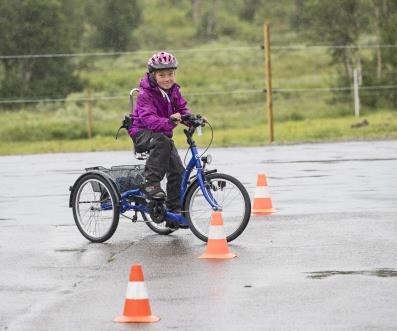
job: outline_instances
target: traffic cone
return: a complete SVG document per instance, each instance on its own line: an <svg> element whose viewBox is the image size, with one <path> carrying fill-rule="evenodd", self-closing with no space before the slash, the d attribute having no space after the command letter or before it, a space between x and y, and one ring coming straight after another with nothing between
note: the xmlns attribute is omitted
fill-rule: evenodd
<svg viewBox="0 0 397 331"><path fill-rule="evenodd" d="M272 206L272 202L268 192L266 176L265 174L258 174L257 183L255 192L253 205L252 212L253 215L270 215L276 211Z"/></svg>
<svg viewBox="0 0 397 331"><path fill-rule="evenodd" d="M114 319L114 322L128 323L131 322L156 322L160 320L160 318L151 314L150 305L145 284L141 265L137 264L131 266L130 276L126 294L123 315L119 316Z"/></svg>
<svg viewBox="0 0 397 331"><path fill-rule="evenodd" d="M236 257L236 255L230 252L227 243L226 237L223 230L223 226L222 213L219 211L213 211L212 213L208 239L206 252L198 258L207 259L230 259Z"/></svg>

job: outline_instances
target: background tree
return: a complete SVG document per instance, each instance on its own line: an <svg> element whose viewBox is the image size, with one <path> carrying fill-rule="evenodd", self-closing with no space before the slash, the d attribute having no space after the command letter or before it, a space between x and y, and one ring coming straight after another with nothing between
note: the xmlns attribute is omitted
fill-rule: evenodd
<svg viewBox="0 0 397 331"><path fill-rule="evenodd" d="M201 21L199 27L198 34L205 39L209 40L212 39L216 39L218 34L217 35L218 14L219 8L221 4L221 0L213 0L210 4L206 9L201 18Z"/></svg>
<svg viewBox="0 0 397 331"><path fill-rule="evenodd" d="M363 84L368 86L391 85L397 85L397 57L395 48L385 48L381 50L378 46L374 55L364 63L364 69ZM373 25L376 38L378 44L387 45L397 45L397 1L380 1L378 0L373 2L374 10L378 12L373 16L375 21ZM371 92L362 96L362 102L370 106L380 108L384 106L389 107L390 105L397 106L397 93L396 89L385 89Z"/></svg>
<svg viewBox="0 0 397 331"><path fill-rule="evenodd" d="M315 42L332 45L343 46L348 46L350 47L331 48L330 52L335 63L344 63L344 72L346 79L352 77L353 69L361 65L360 51L356 48L358 44L360 33L365 33L368 29L368 9L369 2L365 0L308 0L303 3L304 10L302 15L303 23L307 37Z"/></svg>
<svg viewBox="0 0 397 331"><path fill-rule="evenodd" d="M374 14L374 21L376 40L379 46L381 42L381 20L383 15L384 17L384 4L383 0L373 0ZM381 48L378 46L376 51L377 65L377 78L380 79L382 74L382 61Z"/></svg>
<svg viewBox="0 0 397 331"><path fill-rule="evenodd" d="M242 8L240 9L239 16L242 19L249 22L252 22L258 9L262 6L263 6L263 0L243 0L242 3Z"/></svg>
<svg viewBox="0 0 397 331"><path fill-rule="evenodd" d="M94 25L96 28L96 32L94 35L94 45L102 49L118 51L132 50L138 48L136 41L133 37L133 31L141 22L141 11L140 2L137 0L103 0L99 2L99 8L94 19Z"/></svg>
<svg viewBox="0 0 397 331"><path fill-rule="evenodd" d="M0 54L4 55L70 53L78 48L82 29L80 13L82 8L78 1L74 0L69 1L51 0L16 0L12 1L0 0L0 29L1 33ZM30 97L34 96L47 97L52 96L63 97L72 91L79 90L81 86L79 80L75 74L76 64L68 58L63 57L47 58L5 59L1 61L3 69L3 76L0 83L0 91L1 97Z"/></svg>
<svg viewBox="0 0 397 331"><path fill-rule="evenodd" d="M193 23L196 27L199 23L199 22L201 15L201 0L191 0L192 8L192 15Z"/></svg>
<svg viewBox="0 0 397 331"><path fill-rule="evenodd" d="M293 1L294 5L294 12L291 16L290 23L291 21L291 27L295 29L300 29L301 27L301 21L304 11L305 0L295 0Z"/></svg>

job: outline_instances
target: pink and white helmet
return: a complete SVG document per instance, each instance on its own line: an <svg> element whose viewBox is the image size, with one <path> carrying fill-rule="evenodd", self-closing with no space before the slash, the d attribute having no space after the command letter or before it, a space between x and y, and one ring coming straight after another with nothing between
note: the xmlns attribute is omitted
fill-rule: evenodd
<svg viewBox="0 0 397 331"><path fill-rule="evenodd" d="M170 53L163 51L156 53L148 60L148 69L150 73L156 71L154 70L167 69L177 69L178 65L178 62L175 56Z"/></svg>

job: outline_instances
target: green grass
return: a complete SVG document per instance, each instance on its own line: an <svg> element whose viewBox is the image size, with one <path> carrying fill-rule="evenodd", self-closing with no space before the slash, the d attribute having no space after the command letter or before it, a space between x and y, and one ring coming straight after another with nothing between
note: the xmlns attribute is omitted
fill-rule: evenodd
<svg viewBox="0 0 397 331"><path fill-rule="evenodd" d="M358 119L352 116L348 116L325 120L321 118L317 118L295 121L276 122L274 127L275 143L286 143L353 140L397 138L397 114L388 112L378 112L374 114L368 114ZM0 155L40 153L75 152L117 150L131 150L131 142L125 133L116 141L112 136L97 136L91 140L85 139L36 141L32 142L26 141L4 143L0 144ZM268 143L268 127L266 123L252 122L250 126L235 128L219 128L214 124L214 137L213 146L223 147L228 146L260 146ZM202 137L196 137L196 141L201 148L208 144L210 137L209 129L205 128ZM178 128L174 138L178 147L186 148L185 138L182 132L182 128ZM369 121L369 125L358 128L351 128L351 124L357 124L365 119Z"/></svg>
<svg viewBox="0 0 397 331"><path fill-rule="evenodd" d="M74 99L86 96L85 92L70 94L66 103L44 103L34 106L27 104L18 109L0 111L0 155L15 154L79 151L130 149L130 141L125 137L116 143L113 138L123 116L129 112L129 90L137 85L145 70L145 62L150 53L139 53L117 57L97 58L79 73L95 96L126 96L119 100L97 100L92 102L94 139L87 140L86 103ZM263 53L259 48L235 50L230 58L230 51L220 50L213 52L175 52L181 64L177 77L192 111L206 116L215 128L214 146L261 145L267 143L267 116L265 108L265 93L259 92L265 88ZM353 107L350 97L325 91L295 92L274 93L273 109L276 143L285 143L316 141L331 141L353 139L379 139L397 137L396 112L390 109L371 109L363 107L361 116L370 122L369 126L351 130L350 125L358 121L352 117ZM330 64L331 56L323 49L299 51L274 50L272 54L273 88L306 88L329 87L335 84L338 66ZM225 41L194 46L201 49L242 46L240 42ZM235 93L215 95L188 95L202 92L250 90L255 93ZM179 129L175 138L179 146L185 146L183 133Z"/></svg>

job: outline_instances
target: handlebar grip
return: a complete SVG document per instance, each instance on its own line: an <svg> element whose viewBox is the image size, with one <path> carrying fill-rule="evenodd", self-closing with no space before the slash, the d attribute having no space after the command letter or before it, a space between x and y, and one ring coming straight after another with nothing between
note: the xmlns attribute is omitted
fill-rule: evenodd
<svg viewBox="0 0 397 331"><path fill-rule="evenodd" d="M189 120L193 120L195 119L195 115L191 114L186 114L188 115L182 115L181 118L183 121Z"/></svg>

